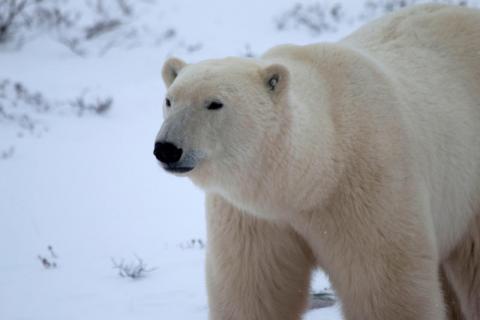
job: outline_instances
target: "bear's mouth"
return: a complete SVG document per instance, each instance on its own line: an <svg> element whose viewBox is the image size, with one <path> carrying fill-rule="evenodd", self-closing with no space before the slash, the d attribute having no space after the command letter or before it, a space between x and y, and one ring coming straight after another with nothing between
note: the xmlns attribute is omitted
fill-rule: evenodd
<svg viewBox="0 0 480 320"><path fill-rule="evenodd" d="M172 173L186 173L194 169L194 167L186 166L185 166L166 165L163 166L166 171Z"/></svg>
<svg viewBox="0 0 480 320"><path fill-rule="evenodd" d="M159 163L164 170L170 173L175 174L184 174L189 172L195 169L201 161L202 157L202 153L198 151L191 150L186 152L185 152L179 160L175 162L163 162L159 161Z"/></svg>

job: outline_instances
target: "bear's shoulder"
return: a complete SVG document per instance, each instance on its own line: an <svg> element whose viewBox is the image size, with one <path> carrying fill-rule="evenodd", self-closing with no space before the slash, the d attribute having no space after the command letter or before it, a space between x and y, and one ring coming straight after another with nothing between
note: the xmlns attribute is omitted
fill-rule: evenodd
<svg viewBox="0 0 480 320"><path fill-rule="evenodd" d="M407 43L416 46L431 46L432 42L439 41L443 42L448 41L448 38L454 38L465 28L469 29L476 26L477 32L480 28L480 10L458 6L439 4L425 4L412 7L373 21L367 24L341 41L343 43L355 44L364 47L374 47L391 44L396 44L403 45Z"/></svg>

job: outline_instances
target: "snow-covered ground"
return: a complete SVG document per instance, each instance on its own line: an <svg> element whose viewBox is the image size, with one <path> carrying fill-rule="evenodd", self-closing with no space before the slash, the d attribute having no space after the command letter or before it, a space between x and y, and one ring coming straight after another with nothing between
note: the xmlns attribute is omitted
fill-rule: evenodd
<svg viewBox="0 0 480 320"><path fill-rule="evenodd" d="M152 154L153 140L162 121L161 108L165 90L160 76L163 60L172 54L190 62L229 55L260 54L268 48L281 43L305 43L334 40L349 32L360 23L357 19L363 5L358 1L341 1L348 15L330 31L319 34L301 27L294 28L288 20L284 31L277 30L278 20L295 5L289 0L264 1L246 0L234 2L215 0L164 0L160 2L139 1L127 25L111 43L100 38L86 44L84 56L75 53L49 33L38 34L19 49L5 48L0 51L0 78L20 82L29 89L40 92L50 101L68 101L87 91L94 97L113 97L113 106L104 114L87 113L79 117L63 102L48 113L30 113L39 124L37 129L29 131L0 117L0 245L0 319L50 320L79 319L207 319L207 303L204 279L204 252L197 239L205 240L205 226L202 193L187 180L170 176L159 168ZM110 260L134 259L140 256L148 265L157 268L139 280L120 278ZM338 306L308 312L304 319L341 319ZM137 30L131 45L99 50L104 44L121 42L129 27ZM314 279L313 289L329 288L328 280L319 272ZM57 268L45 269L37 255L56 261ZM53 259L47 248L50 244L59 258ZM169 37L163 37L170 28L175 32ZM192 238L198 245L191 246Z"/></svg>

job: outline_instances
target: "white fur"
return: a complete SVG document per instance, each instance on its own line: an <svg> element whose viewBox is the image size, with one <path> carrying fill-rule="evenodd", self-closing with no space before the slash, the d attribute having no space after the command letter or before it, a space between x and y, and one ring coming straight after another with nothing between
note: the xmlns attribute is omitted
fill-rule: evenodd
<svg viewBox="0 0 480 320"><path fill-rule="evenodd" d="M435 5L426 5L404 10L371 23L338 43L303 46L286 45L273 48L259 59L228 58L187 65L177 59L168 61L163 70L172 107L165 109L165 123L156 139L173 141L188 154L195 154L196 168L186 175L207 192L208 232L209 237L207 271L211 319L299 319L307 297L309 275L314 265L322 267L329 275L341 301L345 319L413 319L436 320L447 319L439 277L439 266L444 263L446 277L460 300L463 314L469 320L480 319L480 275L480 229L474 222L480 211L480 12L472 9ZM204 108L210 99L222 100L224 108L213 111ZM272 76L279 80L272 91L268 84Z"/></svg>

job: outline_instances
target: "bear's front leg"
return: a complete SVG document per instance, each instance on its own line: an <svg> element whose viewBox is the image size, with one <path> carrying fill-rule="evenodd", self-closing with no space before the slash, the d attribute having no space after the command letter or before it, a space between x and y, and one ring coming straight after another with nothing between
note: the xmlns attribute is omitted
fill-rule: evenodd
<svg viewBox="0 0 480 320"><path fill-rule="evenodd" d="M346 320L445 320L445 310L439 276L439 264L432 238L425 229L420 218L402 213L397 215L382 212L382 216L367 211L359 213L353 210L347 213L336 211L330 214L308 217L308 227L303 228L303 234L321 262L342 305L342 311Z"/></svg>
<svg viewBox="0 0 480 320"><path fill-rule="evenodd" d="M396 266L395 255L391 255L382 261L359 261L342 267L336 270L335 280L331 277L332 284L342 303L342 310L346 320L352 320L444 320L446 312L439 282L437 278L437 265L419 260L426 259L419 256L418 266L412 266L404 270L402 266Z"/></svg>
<svg viewBox="0 0 480 320"><path fill-rule="evenodd" d="M219 196L207 195L207 230L208 234L207 255L207 280L210 320L296 320L300 319L308 303L310 278L311 272L314 264L311 252L302 239L290 227L278 225L251 216L236 209Z"/></svg>

